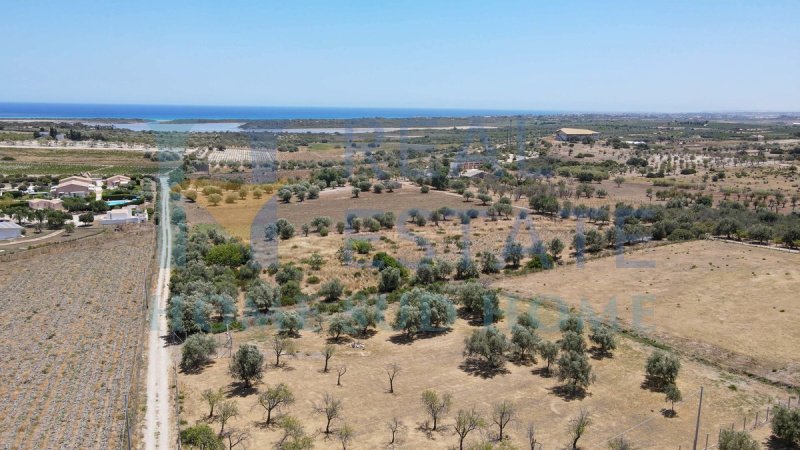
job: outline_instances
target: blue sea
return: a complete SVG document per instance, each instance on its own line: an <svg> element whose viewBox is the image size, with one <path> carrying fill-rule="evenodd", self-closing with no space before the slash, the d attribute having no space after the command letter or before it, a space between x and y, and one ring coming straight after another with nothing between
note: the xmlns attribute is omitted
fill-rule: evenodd
<svg viewBox="0 0 800 450"><path fill-rule="evenodd" d="M553 111L496 110L486 109L445 109L423 108L356 108L334 107L218 106L176 105L89 104L65 103L0 103L0 119L137 119L157 121L165 121L181 119L227 119L231 120L302 119L336 119L379 118L499 116L506 115L536 115L559 114Z"/></svg>

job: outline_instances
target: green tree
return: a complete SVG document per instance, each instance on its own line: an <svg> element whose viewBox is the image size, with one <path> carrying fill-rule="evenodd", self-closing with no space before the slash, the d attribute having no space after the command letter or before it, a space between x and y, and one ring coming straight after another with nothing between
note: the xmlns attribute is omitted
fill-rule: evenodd
<svg viewBox="0 0 800 450"><path fill-rule="evenodd" d="M422 394L422 402L423 408L426 413L432 419L432 431L436 431L439 420L447 413L452 404L452 397L448 392L440 396L435 390L425 390Z"/></svg>
<svg viewBox="0 0 800 450"><path fill-rule="evenodd" d="M388 293L396 291L402 284L402 273L401 269L393 267L385 267L380 272L379 284L378 288L380 293Z"/></svg>
<svg viewBox="0 0 800 450"><path fill-rule="evenodd" d="M360 326L362 335L366 335L369 328L375 328L384 320L384 316L381 310L377 306L371 305L361 305L354 307L351 313L352 318L357 325Z"/></svg>
<svg viewBox="0 0 800 450"><path fill-rule="evenodd" d="M270 425L273 419L272 415L273 411L277 412L282 408L289 406L295 402L295 397L287 385L282 383L268 388L258 396L258 402L264 409L266 414L265 425Z"/></svg>
<svg viewBox="0 0 800 450"><path fill-rule="evenodd" d="M497 290L489 288L475 281L469 281L451 290L457 303L463 306L465 311L474 316L481 317L485 324L490 324L503 318L503 312L500 308L498 294Z"/></svg>
<svg viewBox="0 0 800 450"><path fill-rule="evenodd" d="M469 433L477 429L485 426L485 422L481 415L473 408L469 410L458 410L456 417L456 421L453 427L456 434L459 438L459 449L464 450L464 441Z"/></svg>
<svg viewBox="0 0 800 450"><path fill-rule="evenodd" d="M342 412L342 404L341 400L335 398L331 395L326 393L321 404L316 407L317 412L324 415L326 419L326 424L324 432L326 435L331 433L330 426L332 421L341 416Z"/></svg>
<svg viewBox="0 0 800 450"><path fill-rule="evenodd" d="M201 395L202 399L206 401L209 406L209 413L208 418L210 419L214 416L214 412L215 406L221 402L226 396L221 388L216 390L208 389L204 390Z"/></svg>
<svg viewBox="0 0 800 450"><path fill-rule="evenodd" d="M505 354L509 349L510 346L506 337L502 332L493 326L489 326L474 330L470 336L465 340L464 356L469 357L477 356L483 359L486 364L492 369L502 367L505 361Z"/></svg>
<svg viewBox="0 0 800 450"><path fill-rule="evenodd" d="M790 409L790 408L778 405L774 409L773 417L771 422L772 428L772 433L779 439L790 445L800 445L800 409L796 408Z"/></svg>
<svg viewBox="0 0 800 450"><path fill-rule="evenodd" d="M304 322L302 317L297 311L289 311L287 312L282 312L277 318L278 325L281 333L290 336L299 336L299 330L303 328Z"/></svg>
<svg viewBox="0 0 800 450"><path fill-rule="evenodd" d="M233 400L229 400L224 402L220 405L219 415L218 416L221 426L220 430L218 434L222 436L224 432L225 426L230 419L239 415L238 404Z"/></svg>
<svg viewBox="0 0 800 450"><path fill-rule="evenodd" d="M355 329L355 323L351 316L346 314L335 314L328 322L328 329L327 334L337 340L344 334L353 334Z"/></svg>
<svg viewBox="0 0 800 450"><path fill-rule="evenodd" d="M564 243L558 238L553 238L550 242L548 246L548 250L554 261L558 261L562 252L565 247Z"/></svg>
<svg viewBox="0 0 800 450"><path fill-rule="evenodd" d="M516 410L514 404L511 402L506 400L493 404L491 420L499 428L498 440L502 442L504 439L504 431L507 426L516 416Z"/></svg>
<svg viewBox="0 0 800 450"><path fill-rule="evenodd" d="M412 337L416 333L422 331L434 331L450 325L455 321L455 309L451 301L443 295L434 293L420 288L415 288L403 294L400 300L400 306L397 311L392 325L393 329L405 331L408 337Z"/></svg>
<svg viewBox="0 0 800 450"><path fill-rule="evenodd" d="M280 299L281 295L279 286L272 287L270 284L259 279L255 279L249 286L245 297L248 305L259 312L264 314L268 313L271 308L280 304Z"/></svg>
<svg viewBox="0 0 800 450"><path fill-rule="evenodd" d="M313 448L313 438L306 434L304 428L297 418L285 414L277 423L283 433L276 445L276 449L281 450L309 450Z"/></svg>
<svg viewBox="0 0 800 450"><path fill-rule="evenodd" d="M590 341L596 345L602 355L608 355L612 350L616 349L616 339L613 330L604 324L596 323L591 326L591 332L589 336Z"/></svg>
<svg viewBox="0 0 800 450"><path fill-rule="evenodd" d="M556 343L548 341L543 341L540 345L538 350L542 358L546 361L547 365L545 370L550 374L550 367L557 359L559 351L559 347Z"/></svg>
<svg viewBox="0 0 800 450"><path fill-rule="evenodd" d="M539 336L532 330L519 324L515 324L512 328L511 335L511 347L519 360L526 360L534 357L540 341Z"/></svg>
<svg viewBox="0 0 800 450"><path fill-rule="evenodd" d="M671 402L670 412L673 417L675 413L674 403L682 400L682 393L675 384L670 384L664 389L665 395L665 401Z"/></svg>
<svg viewBox="0 0 800 450"><path fill-rule="evenodd" d="M242 381L246 387L250 387L253 381L261 380L263 374L264 356L253 344L244 344L234 353L229 366L229 372L234 379Z"/></svg>
<svg viewBox="0 0 800 450"><path fill-rule="evenodd" d="M589 413L585 410L581 409L578 416L569 423L568 431L571 437L571 447L573 450L577 450L578 448L577 444L579 439L580 439L592 422L590 418Z"/></svg>
<svg viewBox="0 0 800 450"><path fill-rule="evenodd" d="M663 390L668 386L674 384L678 374L681 364L678 358L674 354L665 352L660 350L656 350L649 356L645 366L647 381L655 387Z"/></svg>

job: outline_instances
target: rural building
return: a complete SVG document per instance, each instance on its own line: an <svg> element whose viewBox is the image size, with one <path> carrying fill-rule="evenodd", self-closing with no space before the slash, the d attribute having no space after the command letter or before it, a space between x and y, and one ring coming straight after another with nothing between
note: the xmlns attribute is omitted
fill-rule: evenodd
<svg viewBox="0 0 800 450"><path fill-rule="evenodd" d="M573 141L579 141L585 138L590 138L596 140L599 138L599 132L593 131L594 130L571 128L563 128L556 131L555 136L556 140L566 142Z"/></svg>
<svg viewBox="0 0 800 450"><path fill-rule="evenodd" d="M70 176L59 180L59 183L71 182L72 181L77 181L90 184L95 184L95 180L91 178L82 176Z"/></svg>
<svg viewBox="0 0 800 450"><path fill-rule="evenodd" d="M124 175L114 175L104 180L106 187L113 188L129 184L132 179Z"/></svg>
<svg viewBox="0 0 800 450"><path fill-rule="evenodd" d="M28 206L32 209L36 210L39 209L64 210L61 199L33 199L28 201Z"/></svg>
<svg viewBox="0 0 800 450"><path fill-rule="evenodd" d="M22 227L15 223L10 221L0 221L0 240L6 240L11 239L18 238L22 236L23 227Z"/></svg>
<svg viewBox="0 0 800 450"><path fill-rule="evenodd" d="M96 188L95 184L92 182L88 182L73 180L75 181L63 181L51 189L51 194L60 197L66 196L77 197L85 197L89 195L94 195Z"/></svg>
<svg viewBox="0 0 800 450"><path fill-rule="evenodd" d="M107 225L130 224L137 223L145 223L147 220L147 212L143 210L138 210L136 206L131 205L124 208L112 210L99 218L101 225Z"/></svg>

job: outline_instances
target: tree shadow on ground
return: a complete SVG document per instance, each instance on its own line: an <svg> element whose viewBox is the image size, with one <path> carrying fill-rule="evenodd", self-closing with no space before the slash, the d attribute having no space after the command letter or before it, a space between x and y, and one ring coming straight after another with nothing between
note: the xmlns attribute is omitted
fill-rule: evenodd
<svg viewBox="0 0 800 450"><path fill-rule="evenodd" d="M466 358L459 366L459 368L468 374L486 379L490 379L498 375L504 375L510 373L510 371L504 367L500 366L501 367L492 366L484 361L476 358Z"/></svg>
<svg viewBox="0 0 800 450"><path fill-rule="evenodd" d="M664 387L661 382L653 378L648 376L640 385L641 388L652 392L656 392L660 393L664 392Z"/></svg>
<svg viewBox="0 0 800 450"><path fill-rule="evenodd" d="M226 395L228 398L235 397L246 397L253 394L257 393L257 388L253 385L248 386L243 382L234 382L229 385L229 389L227 390Z"/></svg>
<svg viewBox="0 0 800 450"><path fill-rule="evenodd" d="M537 364L537 360L529 356L523 357L517 355L513 355L507 359L516 366L523 366L527 367L532 365Z"/></svg>
<svg viewBox="0 0 800 450"><path fill-rule="evenodd" d="M553 370L546 367L541 367L534 369L530 372L534 375L539 375L544 378L551 378L553 375Z"/></svg>
<svg viewBox="0 0 800 450"><path fill-rule="evenodd" d="M771 435L766 441L766 448L769 450L795 450L800 448L797 444L792 443L788 443L785 441L780 439L773 435Z"/></svg>
<svg viewBox="0 0 800 450"><path fill-rule="evenodd" d="M588 394L585 389L573 387L567 384L549 388L550 392L566 401L583 400Z"/></svg>
<svg viewBox="0 0 800 450"><path fill-rule="evenodd" d="M420 332L415 334L410 337L405 333L396 334L389 337L388 340L394 344L403 345L408 345L412 344L416 340L428 339L448 334L452 330L449 328L440 331L436 331Z"/></svg>
<svg viewBox="0 0 800 450"><path fill-rule="evenodd" d="M486 321L483 315L472 312L468 310L464 307L460 307L457 311L457 317L468 322L469 325L477 327L485 326L489 326L493 324Z"/></svg>
<svg viewBox="0 0 800 450"><path fill-rule="evenodd" d="M594 346L589 349L588 353L589 353L591 358L595 360L602 360L606 358L613 359L613 354L609 352L603 351L600 347Z"/></svg>

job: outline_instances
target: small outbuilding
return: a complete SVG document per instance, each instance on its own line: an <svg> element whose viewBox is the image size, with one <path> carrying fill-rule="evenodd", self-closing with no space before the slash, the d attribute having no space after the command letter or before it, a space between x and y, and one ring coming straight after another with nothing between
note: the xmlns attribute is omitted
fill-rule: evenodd
<svg viewBox="0 0 800 450"><path fill-rule="evenodd" d="M558 130L555 134L556 140L566 142L575 142L580 141L586 138L590 138L594 140L598 140L600 133L595 131L586 129L568 128L563 128Z"/></svg>
<svg viewBox="0 0 800 450"><path fill-rule="evenodd" d="M6 240L18 238L22 236L23 228L19 225L11 221L0 221L0 240Z"/></svg>
<svg viewBox="0 0 800 450"><path fill-rule="evenodd" d="M120 186L127 185L131 182L131 178L124 175L114 175L104 180L106 187L111 188L115 188Z"/></svg>

